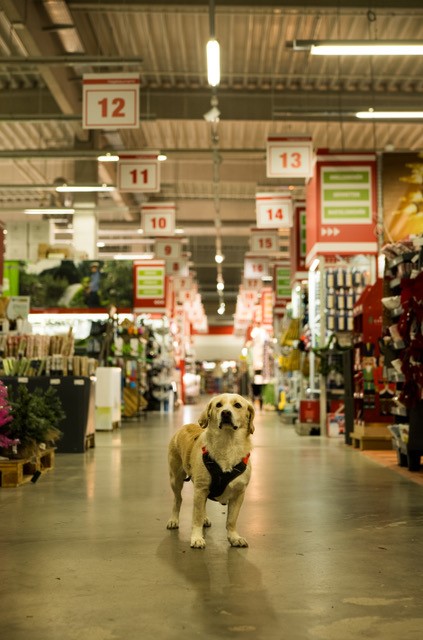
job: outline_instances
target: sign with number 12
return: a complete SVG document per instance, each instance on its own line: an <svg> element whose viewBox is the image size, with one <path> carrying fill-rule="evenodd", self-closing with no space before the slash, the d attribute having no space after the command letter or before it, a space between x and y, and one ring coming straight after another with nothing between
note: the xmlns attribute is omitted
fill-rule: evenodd
<svg viewBox="0 0 423 640"><path fill-rule="evenodd" d="M84 129L106 129L139 128L139 93L140 83L139 74L135 73L112 74L83 74L83 118L82 125Z"/></svg>

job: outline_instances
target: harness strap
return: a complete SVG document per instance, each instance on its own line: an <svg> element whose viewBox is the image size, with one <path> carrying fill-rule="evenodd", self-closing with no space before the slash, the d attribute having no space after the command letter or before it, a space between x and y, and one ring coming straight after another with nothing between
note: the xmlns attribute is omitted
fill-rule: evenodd
<svg viewBox="0 0 423 640"><path fill-rule="evenodd" d="M232 470L227 472L223 471L216 461L212 459L206 447L202 447L203 458L203 462L211 475L212 481L210 486L208 498L212 500L216 500L218 496L222 495L228 484L234 479L240 475L246 470L250 454L249 452L238 464L234 466Z"/></svg>

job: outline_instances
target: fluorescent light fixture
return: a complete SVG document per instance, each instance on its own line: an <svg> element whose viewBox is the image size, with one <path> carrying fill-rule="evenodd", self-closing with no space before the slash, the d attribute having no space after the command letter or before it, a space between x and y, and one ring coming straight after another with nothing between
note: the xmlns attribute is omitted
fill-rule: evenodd
<svg viewBox="0 0 423 640"><path fill-rule="evenodd" d="M44 215L42 214L51 215L55 215L66 214L71 215L75 213L75 208L29 208L24 210L24 213L30 215Z"/></svg>
<svg viewBox="0 0 423 640"><path fill-rule="evenodd" d="M106 154L100 155L96 159L100 162L118 162L119 160L119 155L109 153L108 151Z"/></svg>
<svg viewBox="0 0 423 640"><path fill-rule="evenodd" d="M137 234L141 235L145 232L144 231L142 228L138 228L136 232L137 232Z"/></svg>
<svg viewBox="0 0 423 640"><path fill-rule="evenodd" d="M102 241L98 241L96 244L96 245L98 248L102 248L106 246L105 242Z"/></svg>
<svg viewBox="0 0 423 640"><path fill-rule="evenodd" d="M185 232L183 228L175 228L174 233L176 235L183 235Z"/></svg>
<svg viewBox="0 0 423 640"><path fill-rule="evenodd" d="M215 259L216 263L221 264L224 260L224 256L222 254L218 253L215 255Z"/></svg>
<svg viewBox="0 0 423 640"><path fill-rule="evenodd" d="M371 109L367 111L360 111L355 114L357 118L362 119L388 119L409 119L413 120L418 119L423 119L423 111L376 111Z"/></svg>
<svg viewBox="0 0 423 640"><path fill-rule="evenodd" d="M122 253L120 254L115 254L113 257L114 260L151 260L155 257L153 253Z"/></svg>
<svg viewBox="0 0 423 640"><path fill-rule="evenodd" d="M167 156L164 154L160 154L157 156L157 160L161 162L162 162L167 160Z"/></svg>
<svg viewBox="0 0 423 640"><path fill-rule="evenodd" d="M334 56L369 55L389 56L408 55L423 55L423 43L421 42L391 40L323 40L321 41L293 40L293 50L298 51L309 51L313 55L330 55Z"/></svg>
<svg viewBox="0 0 423 640"><path fill-rule="evenodd" d="M216 287L218 291L223 291L225 287L223 282L218 282Z"/></svg>
<svg viewBox="0 0 423 640"><path fill-rule="evenodd" d="M220 47L219 42L215 39L210 39L207 43L206 47L207 59L207 72L208 82L210 86L214 87L219 85L220 81Z"/></svg>
<svg viewBox="0 0 423 640"><path fill-rule="evenodd" d="M225 312L225 303L222 302L219 306L217 310L217 312L219 315L223 315Z"/></svg>
<svg viewBox="0 0 423 640"><path fill-rule="evenodd" d="M60 193L85 192L92 192L90 193L99 192L111 192L115 190L115 186L111 185L101 184L103 185L70 185L64 184L56 187L56 191Z"/></svg>

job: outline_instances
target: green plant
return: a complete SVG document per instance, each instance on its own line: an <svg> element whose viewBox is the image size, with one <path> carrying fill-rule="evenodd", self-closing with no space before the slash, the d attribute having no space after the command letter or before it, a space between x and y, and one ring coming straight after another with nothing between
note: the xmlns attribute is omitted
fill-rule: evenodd
<svg viewBox="0 0 423 640"><path fill-rule="evenodd" d="M37 450L39 444L43 443L47 444L55 442L62 434L58 427L65 417L60 400L55 389L51 387L45 392L38 387L31 393L25 385L19 385L16 391L9 389L9 402L12 410L11 414L13 419L11 423L9 432L10 436L19 440L18 451L20 455L28 455Z"/></svg>

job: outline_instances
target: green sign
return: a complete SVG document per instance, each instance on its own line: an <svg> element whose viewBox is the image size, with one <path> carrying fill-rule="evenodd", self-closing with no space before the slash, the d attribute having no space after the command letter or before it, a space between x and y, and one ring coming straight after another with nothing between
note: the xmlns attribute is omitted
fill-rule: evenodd
<svg viewBox="0 0 423 640"><path fill-rule="evenodd" d="M340 168L322 167L321 172L322 187L321 191L322 195L322 224L334 223L341 224L364 224L372 221L372 192L370 167L346 167Z"/></svg>

